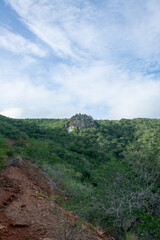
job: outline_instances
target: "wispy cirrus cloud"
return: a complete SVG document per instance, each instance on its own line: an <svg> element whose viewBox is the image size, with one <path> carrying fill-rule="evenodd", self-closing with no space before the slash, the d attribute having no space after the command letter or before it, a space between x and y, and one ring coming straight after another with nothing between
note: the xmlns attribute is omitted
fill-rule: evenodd
<svg viewBox="0 0 160 240"><path fill-rule="evenodd" d="M94 21L96 21L98 16L96 6L90 2L83 4L82 2L68 1L53 1L41 1L37 2L32 0L23 2L15 0L5 1L12 6L15 11L19 14L23 22L28 26L31 31L35 34L43 41L48 44L57 55L63 58L68 57L81 59L82 61L81 57L86 57L87 52L94 56L94 52L101 55L102 51L98 53L98 49L102 48L102 43L101 39L100 32L96 26L94 26Z"/></svg>
<svg viewBox="0 0 160 240"><path fill-rule="evenodd" d="M78 112L84 112L92 115L96 118L109 118L118 119L122 117L130 118L135 117L160 117L159 97L160 87L160 27L159 23L160 15L160 2L157 0L142 0L139 4L138 0L123 1L117 0L101 0L97 2L89 0L83 1L67 0L52 0L39 1L33 0L5 0L6 4L18 15L17 19L35 36L27 40L21 32L17 33L9 31L1 36L7 41L4 45L0 39L0 46L22 56L22 59L17 58L17 69L12 67L10 61L6 60L8 69L15 76L14 83L18 88L19 80L23 79L24 84L33 94L22 97L20 93L24 88L13 97L23 104L18 105L18 101L13 101L15 104L8 104L1 110L9 109L13 113L12 109L18 114L17 105L21 116L32 116L36 114L43 117L58 116L70 116ZM3 76L4 82L13 81L8 75L9 74L1 70L0 76ZM33 99L32 103L32 107L37 110L33 112L30 107L31 103L29 99ZM24 64L19 64L20 60L24 60ZM39 93L47 97L40 98ZM12 33L15 40L11 41ZM40 105L44 106L42 112ZM16 49L18 42L20 47ZM35 56L40 58L34 59ZM2 88L6 89L3 84Z"/></svg>
<svg viewBox="0 0 160 240"><path fill-rule="evenodd" d="M0 47L4 48L9 51L10 51L15 54L30 55L38 56L39 57L43 57L47 55L47 51L41 48L39 45L32 42L28 40L22 36L13 32L0 27L0 33L1 31L0 38Z"/></svg>
<svg viewBox="0 0 160 240"><path fill-rule="evenodd" d="M13 0L6 0L7 3L18 13L22 20L34 34L51 47L55 54L63 58L77 59L91 61L91 59L98 59L115 63L120 60L127 64L134 65L137 60L141 60L141 64L147 64L157 60L160 53L160 29L158 20L160 17L160 5L158 0L142 0L140 5L134 0L122 2L118 0L110 1L100 1L101 4L96 4L92 1L88 0L85 3L81 1L77 2L72 0L66 1L63 0L59 1L38 1L31 0L27 1Z"/></svg>

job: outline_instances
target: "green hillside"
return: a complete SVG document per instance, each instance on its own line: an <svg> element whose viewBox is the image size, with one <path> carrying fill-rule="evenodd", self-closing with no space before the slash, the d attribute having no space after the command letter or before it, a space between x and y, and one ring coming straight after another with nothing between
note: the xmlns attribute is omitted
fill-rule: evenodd
<svg viewBox="0 0 160 240"><path fill-rule="evenodd" d="M160 136L160 119L135 119L131 120L123 119L119 121L99 120L94 120L86 115L77 114L70 119L10 119L0 115L0 162L2 167L2 163L14 158L27 158L38 165L59 183L62 193L68 200L63 201L63 197L57 200L62 206L74 211L80 216L90 221L97 226L101 226L105 232L109 232L115 237L120 235L122 239L132 239L128 236L135 234L141 240L156 240L160 239Z"/></svg>

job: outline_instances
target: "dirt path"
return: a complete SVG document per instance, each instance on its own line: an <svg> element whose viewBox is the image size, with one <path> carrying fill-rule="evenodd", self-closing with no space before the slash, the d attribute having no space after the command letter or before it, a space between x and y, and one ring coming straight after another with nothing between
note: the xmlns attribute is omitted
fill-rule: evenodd
<svg viewBox="0 0 160 240"><path fill-rule="evenodd" d="M100 231L93 231L86 222L79 224L79 219L74 213L64 210L53 201L51 201L49 196L53 195L54 197L55 192L51 190L50 186L44 173L40 169L33 165L25 159L23 159L5 168L0 175L0 240L43 240L47 239L54 240L102 240L110 240L113 238L109 238Z"/></svg>

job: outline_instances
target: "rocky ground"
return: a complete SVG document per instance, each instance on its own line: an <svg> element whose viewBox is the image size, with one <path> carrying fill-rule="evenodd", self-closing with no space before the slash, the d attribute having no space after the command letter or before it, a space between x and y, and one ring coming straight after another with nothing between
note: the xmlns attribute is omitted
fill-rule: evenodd
<svg viewBox="0 0 160 240"><path fill-rule="evenodd" d="M113 239L97 229L96 230L88 223L83 222L72 212L63 209L56 203L55 198L57 195L57 190L52 189L44 172L37 167L31 164L26 158L22 160L14 161L3 169L0 175L0 240L109 240Z"/></svg>

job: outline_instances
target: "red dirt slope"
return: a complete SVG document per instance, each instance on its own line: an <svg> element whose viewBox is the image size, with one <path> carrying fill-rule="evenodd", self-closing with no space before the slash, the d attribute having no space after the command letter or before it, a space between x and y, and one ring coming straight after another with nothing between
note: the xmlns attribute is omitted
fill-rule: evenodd
<svg viewBox="0 0 160 240"><path fill-rule="evenodd" d="M6 167L2 172L0 176L0 240L48 240L46 239L53 240L110 240L114 238L110 238L101 232L96 230L94 232L88 223L84 223L78 224L79 220L77 216L73 213L65 210L56 204L53 200L51 201L49 196L53 196L58 192L52 191L45 175L40 169L33 165L25 159L17 161L13 161L12 165Z"/></svg>

